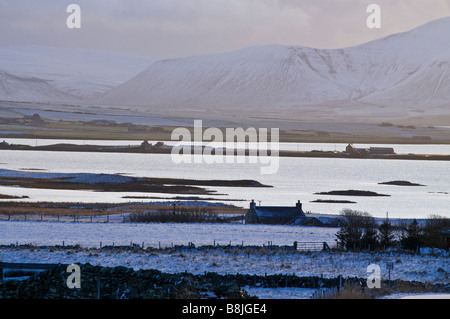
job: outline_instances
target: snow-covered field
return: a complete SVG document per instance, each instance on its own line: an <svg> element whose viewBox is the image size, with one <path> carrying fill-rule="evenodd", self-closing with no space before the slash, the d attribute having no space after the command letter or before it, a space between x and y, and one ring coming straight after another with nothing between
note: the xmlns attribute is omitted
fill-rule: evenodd
<svg viewBox="0 0 450 319"><path fill-rule="evenodd" d="M190 242L197 246L218 244L219 245L243 245L267 245L269 241L274 245L293 245L294 241L301 242L326 242L330 247L335 245L335 234L338 228L318 228L291 226L261 225L227 224L168 224L152 223L148 224L134 223L84 223L62 222L0 221L0 245L18 244L49 245L63 245L78 245L88 248L99 247L100 243L104 245L127 245L131 243L140 244L144 243L144 247L169 247L173 245L186 245Z"/></svg>
<svg viewBox="0 0 450 319"><path fill-rule="evenodd" d="M207 272L216 272L222 274L294 274L298 276L349 277L368 278L367 265L376 263L381 267L381 279L387 279L388 273L385 263L394 262L394 268L391 272L391 279L396 279L445 284L449 283L450 269L448 253L439 252L435 254L409 255L392 252L378 253L325 252L296 252L289 250L266 249L264 253L260 250L253 250L249 247L238 248L243 242L245 246L257 245L261 247L271 241L273 245L292 245L294 241L303 242L327 242L331 247L334 243L336 228L331 228L230 224L156 224L111 223L42 222L21 221L0 221L0 245L5 245L0 250L0 261L5 262L60 263L86 263L111 267L124 266L136 269L158 269L164 272L174 273L187 271L196 274ZM301 299L310 298L314 289L286 288L270 289L259 287L247 287L248 292L261 298L278 299ZM99 245L129 245L133 243L150 247L171 247L171 245L186 245L192 241L196 246L217 245L226 246L221 249L203 247L203 249L155 249L151 250L99 249ZM68 245L79 244L83 249L44 247L63 244ZM36 248L12 247L16 244L36 244ZM232 247L226 247L231 241Z"/></svg>
<svg viewBox="0 0 450 319"><path fill-rule="evenodd" d="M1 249L0 260L8 262L90 263L106 266L123 265L137 269L144 268L153 268L168 272L186 271L196 273L211 271L223 273L274 274L282 273L295 274L300 276L319 275L334 277L339 275L367 277L367 265L374 263L379 264L383 275L387 275L386 262L394 262L394 269L391 274L393 279L412 280L437 283L449 283L450 268L448 253L409 255L390 252L381 253L319 252L295 253L291 251L269 251L265 254L247 249L239 249L232 247L228 249L184 250L154 250L150 252L143 250L133 253L127 250L98 250L100 246L113 245L117 246L143 243L145 247L170 247L174 245L187 245L190 241L197 246L216 245L249 246L254 245L267 247L269 242L274 245L292 245L294 241L303 242L326 242L333 248L336 228L331 228L230 224L170 224L94 223L1 221L0 226L0 245L23 244L33 244L39 246L78 245L86 249L74 250L69 253L65 250L55 250L47 248L33 249Z"/></svg>
<svg viewBox="0 0 450 319"><path fill-rule="evenodd" d="M86 263L111 267L124 266L136 269L158 269L164 272L175 273L187 271L196 274L201 274L205 272L216 272L222 274L255 274L259 275L286 274L294 274L298 276L321 276L330 278L338 276L368 278L367 265L376 264L380 266L382 279L387 279L388 273L386 266L386 262L394 262L394 268L391 272L391 279L395 279L446 284L449 280L450 269L447 257L427 255L413 255L381 253L374 254L366 253L355 253L317 252L301 253L290 251L269 251L263 252L233 248L228 249L178 250L160 250L131 252L130 250L110 250L88 249L81 250L44 248L27 249L1 248L0 253L0 260L4 262L63 263Z"/></svg>

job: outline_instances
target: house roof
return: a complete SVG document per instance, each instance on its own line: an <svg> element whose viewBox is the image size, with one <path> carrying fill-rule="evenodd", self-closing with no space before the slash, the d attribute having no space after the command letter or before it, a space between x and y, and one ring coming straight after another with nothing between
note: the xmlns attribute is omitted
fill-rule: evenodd
<svg viewBox="0 0 450 319"><path fill-rule="evenodd" d="M289 207L269 206L256 206L254 209L257 215L261 218L279 217L292 218L298 217L299 215L303 215L303 212L296 207Z"/></svg>

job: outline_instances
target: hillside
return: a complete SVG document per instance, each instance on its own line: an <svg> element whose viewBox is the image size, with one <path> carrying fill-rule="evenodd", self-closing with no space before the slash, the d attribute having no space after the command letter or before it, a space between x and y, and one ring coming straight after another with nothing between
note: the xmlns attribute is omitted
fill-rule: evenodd
<svg viewBox="0 0 450 319"><path fill-rule="evenodd" d="M96 97L128 80L150 65L155 59L153 58L121 53L116 53L92 50L34 46L0 46L0 100L31 102L69 103L78 102L84 99Z"/></svg>
<svg viewBox="0 0 450 319"><path fill-rule="evenodd" d="M207 110L223 114L253 114L257 109L259 116L267 115L288 118L333 118L339 116L350 118L371 116L388 118L393 117L447 116L450 103L450 41L448 37L450 18L442 18L405 33L398 34L349 48L324 50L298 46L262 45L225 53L159 60L130 80L120 85L95 101L98 105L131 105L145 109L168 109L202 111Z"/></svg>
<svg viewBox="0 0 450 319"><path fill-rule="evenodd" d="M412 30L355 46L339 49L316 49L302 46L260 45L225 53L193 56L171 59L159 59L128 54L92 50L33 46L0 46L0 100L7 101L53 103L56 111L61 110L64 103L90 107L94 105L107 109L119 108L126 112L175 118L182 117L224 120L243 119L250 125L254 120L263 125L263 119L320 122L363 123L379 124L384 121L423 125L448 125L450 117L450 40L448 36L450 17L429 22Z"/></svg>

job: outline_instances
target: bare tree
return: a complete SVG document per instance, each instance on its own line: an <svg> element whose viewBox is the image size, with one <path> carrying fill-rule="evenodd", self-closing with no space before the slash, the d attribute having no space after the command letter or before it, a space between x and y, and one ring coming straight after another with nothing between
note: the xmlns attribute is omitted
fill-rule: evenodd
<svg viewBox="0 0 450 319"><path fill-rule="evenodd" d="M374 218L366 212L362 212L348 209L346 209L341 212L342 220L342 228L337 232L336 236L341 245L348 250L353 250L357 248L368 248L375 249L378 242Z"/></svg>

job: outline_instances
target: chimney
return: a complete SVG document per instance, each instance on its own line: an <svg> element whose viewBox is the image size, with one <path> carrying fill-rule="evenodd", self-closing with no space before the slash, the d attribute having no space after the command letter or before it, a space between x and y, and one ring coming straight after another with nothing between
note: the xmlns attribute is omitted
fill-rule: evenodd
<svg viewBox="0 0 450 319"><path fill-rule="evenodd" d="M298 210L302 210L302 204L299 199L297 203L296 202L296 207Z"/></svg>
<svg viewBox="0 0 450 319"><path fill-rule="evenodd" d="M256 205L253 199L252 200L250 204L250 209L255 209Z"/></svg>

